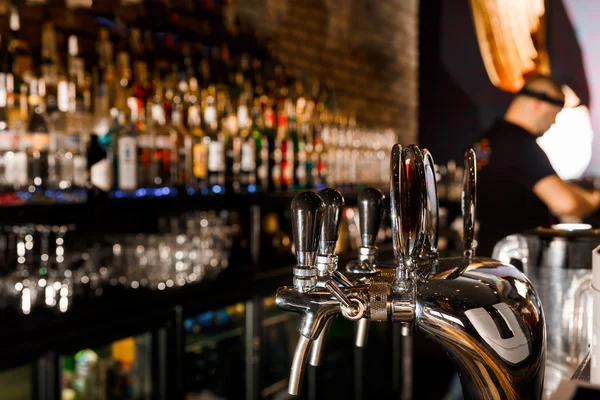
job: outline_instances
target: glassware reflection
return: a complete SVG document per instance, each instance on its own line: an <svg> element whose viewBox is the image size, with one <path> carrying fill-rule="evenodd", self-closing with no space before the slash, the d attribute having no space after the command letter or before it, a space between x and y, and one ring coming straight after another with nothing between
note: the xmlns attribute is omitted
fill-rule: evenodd
<svg viewBox="0 0 600 400"><path fill-rule="evenodd" d="M105 287L144 288L152 290L163 290L214 278L229 265L230 250L238 228L230 219L231 213L209 211L187 213L179 217L174 217L160 224L159 232L151 234L132 234L108 235L100 240L93 238L93 244L80 250L74 240L68 238L76 236L75 227L67 226L30 225L5 227L0 234L0 260L4 269L0 278L1 307L17 308L24 314L28 314L38 305L63 312L70 308L74 294L88 296L102 295Z"/></svg>

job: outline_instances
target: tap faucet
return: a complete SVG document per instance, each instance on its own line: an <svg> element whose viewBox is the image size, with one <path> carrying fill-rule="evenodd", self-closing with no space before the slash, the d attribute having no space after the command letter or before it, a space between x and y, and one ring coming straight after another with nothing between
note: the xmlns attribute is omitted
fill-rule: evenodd
<svg viewBox="0 0 600 400"><path fill-rule="evenodd" d="M390 208L393 236L394 258L393 266L368 262L370 269L357 280L348 270L337 275L346 275L346 281L323 279L319 285L319 270L308 259L299 257L305 253L316 254L318 241L315 237L324 232L316 229L325 207L320 195L313 193L300 193L292 204L294 220L294 237L302 254L297 253L298 265L294 270L294 286L279 288L277 295L277 305L282 309L301 313L300 338L293 360L288 390L293 396L298 394L307 354L333 317L339 315L353 321L389 321L402 324L403 335L409 337L412 330L418 329L441 346L450 356L460 376L464 396L468 399L495 398L517 399L524 398L540 398L542 393L545 361L545 322L541 303L535 290L525 275L512 266L495 260L474 256L474 238L476 171L474 150L466 151L462 203L464 226L463 244L465 251L460 257L439 258L437 251L437 233L438 204L432 155L414 145L404 147L393 145L391 161ZM373 226L361 222L361 235L365 240L362 247L374 246L373 235L362 235ZM301 277L313 276L312 284L296 284Z"/></svg>
<svg viewBox="0 0 600 400"><path fill-rule="evenodd" d="M357 277L363 277L376 274L376 265L378 254L378 248L375 244L384 212L384 206L385 196L380 189L372 187L367 187L360 192L358 198L359 224L361 243L358 253L358 259L349 262L346 266L346 271L353 274Z"/></svg>

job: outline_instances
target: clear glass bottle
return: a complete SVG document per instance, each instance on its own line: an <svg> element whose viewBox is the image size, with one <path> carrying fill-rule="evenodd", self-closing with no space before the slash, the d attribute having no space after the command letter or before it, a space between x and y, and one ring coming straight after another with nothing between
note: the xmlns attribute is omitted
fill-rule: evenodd
<svg viewBox="0 0 600 400"><path fill-rule="evenodd" d="M170 134L172 146L171 157L171 183L177 186L187 186L191 184L192 168L192 138L189 131L185 127L183 121L183 105L180 96L175 96L173 102L170 121Z"/></svg>
<svg viewBox="0 0 600 400"><path fill-rule="evenodd" d="M225 181L225 155L224 136L220 122L217 109L216 88L213 86L209 86L205 100L205 104L203 112L204 130L205 134L204 141L207 147L208 185L213 192L219 194L223 192Z"/></svg>
<svg viewBox="0 0 600 400"><path fill-rule="evenodd" d="M136 129L135 127L138 123L138 112L139 108L135 99L131 98L129 110L129 122L128 126L120 131L117 139L118 155L118 189L128 192L135 190L138 186L138 178L137 174L138 170L137 145ZM122 112L121 117L124 123L124 116Z"/></svg>
<svg viewBox="0 0 600 400"><path fill-rule="evenodd" d="M208 151L207 144L205 140L205 134L202 128L201 121L201 112L199 104L192 103L188 109L187 122L188 128L191 135L192 143L191 164L192 164L191 187L194 189L191 191L199 190L203 193L208 186Z"/></svg>
<svg viewBox="0 0 600 400"><path fill-rule="evenodd" d="M28 105L28 119L26 135L28 167L27 174L30 187L30 192L36 192L50 187L49 174L48 156L50 149L50 131L49 122L45 110L43 99L39 94L38 79L32 79L29 86Z"/></svg>

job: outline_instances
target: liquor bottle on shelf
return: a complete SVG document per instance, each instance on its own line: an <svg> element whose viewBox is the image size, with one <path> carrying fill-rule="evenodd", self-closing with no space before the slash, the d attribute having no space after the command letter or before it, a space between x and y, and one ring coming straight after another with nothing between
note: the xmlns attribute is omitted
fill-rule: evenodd
<svg viewBox="0 0 600 400"><path fill-rule="evenodd" d="M188 108L187 124L192 138L192 152L191 156L192 172L190 181L191 185L188 192L194 193L197 189L202 193L207 193L208 185L208 148L207 143L201 122L201 112L200 107L195 100Z"/></svg>
<svg viewBox="0 0 600 400"><path fill-rule="evenodd" d="M179 96L174 97L171 113L170 129L171 141L173 148L171 152L171 183L177 186L186 186L191 180L193 173L193 160L192 156L193 148L193 141L192 134L185 127L183 121L183 100Z"/></svg>
<svg viewBox="0 0 600 400"><path fill-rule="evenodd" d="M129 125L124 129L120 130L117 141L118 151L118 186L119 190L129 192L133 191L137 188L138 180L137 142L135 127L138 123L138 113L139 107L136 100L131 97L129 112Z"/></svg>
<svg viewBox="0 0 600 400"><path fill-rule="evenodd" d="M268 140L264 133L265 131L265 123L261 105L261 101L259 97L255 97L252 109L252 121L251 136L254 141L255 157L255 167L254 172L256 184L256 191L258 192L267 191L269 184L269 153Z"/></svg>
<svg viewBox="0 0 600 400"><path fill-rule="evenodd" d="M240 171L240 153L241 141L239 135L239 128L237 116L233 111L231 103L227 100L225 106L224 117L222 121L223 140L225 152L225 191L229 193L234 193L239 191L240 187L239 177Z"/></svg>
<svg viewBox="0 0 600 400"><path fill-rule="evenodd" d="M154 144L151 156L149 175L152 179L151 186L161 187L164 186L171 186L171 163L173 147L171 140L171 131L167 125L165 113L162 102L162 93L160 87L156 87L156 92L154 100L151 106L151 122L148 130Z"/></svg>
<svg viewBox="0 0 600 400"><path fill-rule="evenodd" d="M205 102L203 115L205 138L205 142L207 145L207 160L208 186L211 191L216 194L220 194L224 191L225 177L225 154L223 128L220 123L220 117L217 106L217 96L216 87L212 85L208 87L206 97L202 100Z"/></svg>
<svg viewBox="0 0 600 400"><path fill-rule="evenodd" d="M79 47L78 38L72 35L68 39L69 67L68 92L69 104L66 123L63 133L64 143L59 143L61 159L60 189L77 188L84 188L88 182L87 167L87 162L85 158L87 143L87 138L92 129L92 99L90 87L90 80L86 73L84 59L79 56Z"/></svg>
<svg viewBox="0 0 600 400"><path fill-rule="evenodd" d="M293 135L297 136L295 110L293 104L290 99L286 99L278 113L277 124L277 142L280 146L281 156L281 191L288 191L292 189L294 177L294 148Z"/></svg>
<svg viewBox="0 0 600 400"><path fill-rule="evenodd" d="M313 180L316 188L321 189L327 186L334 186L334 183L329 175L329 170L328 153L324 143L323 135L325 130L326 135L328 134L324 127L324 120L318 113L323 111L318 108L323 105L318 103L317 107L317 111L313 120L313 138L314 142L313 163Z"/></svg>
<svg viewBox="0 0 600 400"><path fill-rule="evenodd" d="M29 107L28 112L27 132L25 137L27 152L27 162L28 166L27 171L29 190L32 193L43 190L43 188L49 188L56 189L53 185L57 183L53 177L52 182L48 179L54 174L49 174L48 156L50 145L50 128L43 100L39 93L38 79L31 79L29 87L28 103ZM21 92L27 92L25 85L22 85Z"/></svg>
<svg viewBox="0 0 600 400"><path fill-rule="evenodd" d="M362 128L335 106L332 87L316 83L306 92L306 81L288 76L283 62L275 57L270 44L265 48L233 18L224 25L219 16L219 5L208 12L202 7L193 7L189 15L179 14L190 6L155 4L149 1L126 30L118 19L116 28L100 28L94 47L89 53L71 32L64 32L67 39L63 44L50 21L42 25L40 65L33 65L29 44L21 38L18 8L12 6L8 30L0 33L0 92L0 112L6 114L0 142L0 185L4 191L24 191L21 195L31 197L30 189L52 195L71 194L90 186L91 163L86 170L86 150L89 146L91 133L98 135L98 142L106 151L106 164L102 187L137 196L155 195L159 187L169 186L185 187L188 193L233 193L293 191L330 185L346 189L363 184L380 184L387 169L384 150L388 144L388 134ZM32 117L46 121L48 144L42 152L32 150ZM209 29L192 30L187 17L217 24ZM138 19L147 12L162 17L152 28ZM163 18L161 9L176 13L178 18ZM62 67L59 49L67 49L66 63ZM134 152L135 171L127 168ZM112 34L118 39L111 43Z"/></svg>
<svg viewBox="0 0 600 400"><path fill-rule="evenodd" d="M239 173L240 187L241 192L256 192L257 178L255 171L257 169L256 150L256 140L252 133L251 119L248 104L251 100L251 94L248 88L241 94L237 111L237 116L240 140L240 171Z"/></svg>
<svg viewBox="0 0 600 400"><path fill-rule="evenodd" d="M152 136L148 129L146 117L147 105L142 99L135 97L130 98L132 105L136 110L135 112L132 111L131 127L130 128L133 135L135 136L137 144L137 188L148 188L152 186L153 180L151 173L152 154L154 149L155 144Z"/></svg>
<svg viewBox="0 0 600 400"><path fill-rule="evenodd" d="M2 193L2 203L18 203L18 199L10 193L15 189L16 178L18 174L14 167L15 165L14 158L18 150L19 140L18 133L15 129L15 125L11 120L11 116L14 120L14 113L9 106L9 102L7 84L8 74L0 73L0 182Z"/></svg>
<svg viewBox="0 0 600 400"><path fill-rule="evenodd" d="M18 89L22 85L24 76L32 71L33 67L32 62L32 56L29 44L22 39L20 31L21 28L19 11L17 7L13 5L10 12L9 19L9 35L8 48L10 55L11 53L12 66L11 72L15 78L14 87Z"/></svg>
<svg viewBox="0 0 600 400"><path fill-rule="evenodd" d="M264 131L264 135L267 140L269 152L269 184L268 191L273 192L281 191L282 168L281 170L282 157L281 146L281 141L277 134L275 123L276 123L276 114L273 109L269 98L265 96L261 100L264 109L263 114L265 128Z"/></svg>

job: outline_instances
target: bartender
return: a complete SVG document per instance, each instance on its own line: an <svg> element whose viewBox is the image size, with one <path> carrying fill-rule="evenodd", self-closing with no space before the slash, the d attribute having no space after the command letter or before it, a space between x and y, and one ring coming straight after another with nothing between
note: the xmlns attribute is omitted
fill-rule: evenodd
<svg viewBox="0 0 600 400"><path fill-rule="evenodd" d="M575 217L580 218L593 212L600 207L600 191L589 192L562 180L555 172L543 150L538 146L536 139L544 134L555 121L557 115L564 107L565 96L560 85L549 77L538 75L526 81L522 89L516 94L503 118L495 122L475 145L478 168L478 218L480 225L477 253L482 256L491 256L495 244L505 236L541 226L547 226L553 223L553 217Z"/></svg>

